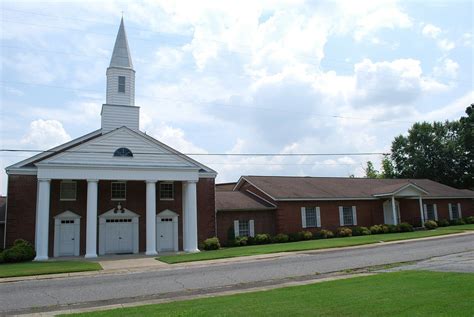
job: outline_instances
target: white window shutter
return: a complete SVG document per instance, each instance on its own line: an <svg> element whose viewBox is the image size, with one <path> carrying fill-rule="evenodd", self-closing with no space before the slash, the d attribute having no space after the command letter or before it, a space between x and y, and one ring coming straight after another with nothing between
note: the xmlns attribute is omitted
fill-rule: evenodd
<svg viewBox="0 0 474 317"><path fill-rule="evenodd" d="M434 208L435 220L437 221L438 220L437 205L435 204L433 204Z"/></svg>
<svg viewBox="0 0 474 317"><path fill-rule="evenodd" d="M425 204L423 204L424 216L424 221L426 222L428 220L427 209L427 205Z"/></svg>
<svg viewBox="0 0 474 317"><path fill-rule="evenodd" d="M343 207L341 206L339 206L339 214L340 222L340 226L344 226L343 210Z"/></svg>
<svg viewBox="0 0 474 317"><path fill-rule="evenodd" d="M254 221L255 220L249 220L249 231L250 237L254 237L255 236Z"/></svg>
<svg viewBox="0 0 474 317"><path fill-rule="evenodd" d="M458 215L460 216L458 216L460 220L462 218L461 205L460 203L457 204L458 208Z"/></svg>
<svg viewBox="0 0 474 317"><path fill-rule="evenodd" d="M316 207L316 211L317 223L317 227L321 227L321 220L320 211L320 207Z"/></svg>
<svg viewBox="0 0 474 317"><path fill-rule="evenodd" d="M356 206L352 206L352 211L353 221L353 225L356 226L357 226L357 215Z"/></svg>
<svg viewBox="0 0 474 317"><path fill-rule="evenodd" d="M302 228L306 228L306 209L305 207L301 207L301 216L302 224Z"/></svg>
<svg viewBox="0 0 474 317"><path fill-rule="evenodd" d="M449 214L449 219L452 220L453 220L452 211L452 204L450 203L448 204Z"/></svg>
<svg viewBox="0 0 474 317"><path fill-rule="evenodd" d="M235 237L239 237L239 220L234 220L234 235Z"/></svg>

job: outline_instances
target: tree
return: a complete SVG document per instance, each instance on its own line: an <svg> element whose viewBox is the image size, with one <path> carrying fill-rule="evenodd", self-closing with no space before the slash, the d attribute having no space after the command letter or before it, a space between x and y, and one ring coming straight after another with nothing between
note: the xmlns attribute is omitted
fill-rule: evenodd
<svg viewBox="0 0 474 317"><path fill-rule="evenodd" d="M371 161L367 161L367 167L365 168L366 178L379 178L380 174L379 173L374 167L373 163Z"/></svg>
<svg viewBox="0 0 474 317"><path fill-rule="evenodd" d="M457 121L452 121L428 123L415 123L410 129L407 136L400 135L395 138L392 144L390 161L393 166L391 173L387 161L387 172L398 178L428 178L452 186L463 188L473 187L474 170L473 165L473 141L474 117L473 104L466 109L467 117L463 117Z"/></svg>

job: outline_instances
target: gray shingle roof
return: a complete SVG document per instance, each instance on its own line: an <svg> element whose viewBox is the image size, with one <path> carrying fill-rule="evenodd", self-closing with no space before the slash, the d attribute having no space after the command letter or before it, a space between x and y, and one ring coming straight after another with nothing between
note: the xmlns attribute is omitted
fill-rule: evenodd
<svg viewBox="0 0 474 317"><path fill-rule="evenodd" d="M374 198L373 195L392 192L410 183L414 184L429 193L424 197L465 197L474 198L474 191L468 190L461 190L426 179L379 179L357 178L323 177L294 177L272 176L243 176L242 178L246 180L275 199L302 199L309 198L313 199L318 198L324 199L339 198Z"/></svg>

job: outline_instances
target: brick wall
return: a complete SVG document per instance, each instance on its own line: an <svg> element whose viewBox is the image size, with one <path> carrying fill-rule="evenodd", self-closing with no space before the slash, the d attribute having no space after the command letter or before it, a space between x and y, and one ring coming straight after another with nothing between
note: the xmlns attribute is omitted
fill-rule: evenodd
<svg viewBox="0 0 474 317"><path fill-rule="evenodd" d="M255 234L262 233L268 233L272 235L276 235L276 229L275 222L276 224L275 211L273 210L261 210L257 211L217 211L217 220L218 224L217 229L217 235L221 243L225 245L228 239L228 234L229 230L233 230L235 220L254 220L254 224Z"/></svg>
<svg viewBox="0 0 474 317"><path fill-rule="evenodd" d="M198 225L198 241L201 242L208 238L216 235L215 228L215 180L214 178L200 178L197 184L197 189Z"/></svg>
<svg viewBox="0 0 474 317"><path fill-rule="evenodd" d="M15 240L21 238L29 241L34 244L35 238L36 199L37 185L37 180L36 176L24 175L8 175L8 182L7 217L6 233L7 237L6 244L7 247L11 246Z"/></svg>

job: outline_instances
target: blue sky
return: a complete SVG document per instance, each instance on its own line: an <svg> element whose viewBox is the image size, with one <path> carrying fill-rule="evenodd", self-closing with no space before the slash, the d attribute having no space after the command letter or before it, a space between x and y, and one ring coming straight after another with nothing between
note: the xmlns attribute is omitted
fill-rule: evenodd
<svg viewBox="0 0 474 317"><path fill-rule="evenodd" d="M105 71L109 62L122 10L136 72L136 104L141 107L141 128L161 141L186 153L222 153L387 152L394 137L407 131L414 121L458 119L470 103L474 102L473 79L473 5L471 1L203 1L71 1L65 2L1 1L1 148L46 149L100 128L100 108L105 99ZM380 161L380 156L288 157L220 157L197 158L219 172L218 181L232 181L245 174L332 176L363 175L365 160ZM24 153L2 153L1 169L28 156ZM6 174L1 172L0 194L6 194Z"/></svg>

